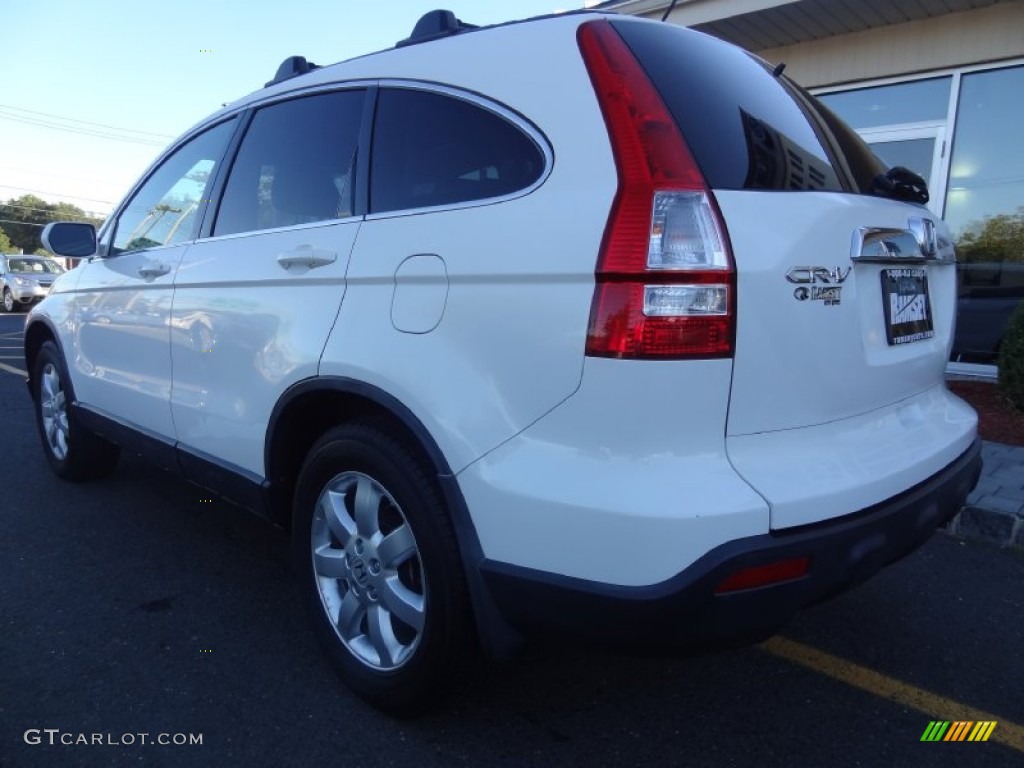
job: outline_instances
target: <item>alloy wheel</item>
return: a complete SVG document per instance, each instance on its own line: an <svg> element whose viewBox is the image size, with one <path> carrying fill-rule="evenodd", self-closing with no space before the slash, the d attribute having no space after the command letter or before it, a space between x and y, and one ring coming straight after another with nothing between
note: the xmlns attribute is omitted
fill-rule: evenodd
<svg viewBox="0 0 1024 768"><path fill-rule="evenodd" d="M401 508L386 488L368 475L358 472L343 472L326 484L317 501L311 528L311 551L315 579L323 608L341 642L356 659L374 670L389 671L402 667L416 651L425 626L427 596L423 567L415 537Z"/></svg>
<svg viewBox="0 0 1024 768"><path fill-rule="evenodd" d="M63 389L59 371L53 363L47 363L43 370L40 385L40 407L44 432L47 446L57 460L64 460L68 454L69 436L69 427L66 397Z"/></svg>

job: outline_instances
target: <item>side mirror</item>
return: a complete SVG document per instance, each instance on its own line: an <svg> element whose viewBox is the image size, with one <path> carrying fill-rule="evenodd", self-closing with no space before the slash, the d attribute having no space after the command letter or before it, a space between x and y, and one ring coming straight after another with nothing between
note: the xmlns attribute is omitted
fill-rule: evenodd
<svg viewBox="0 0 1024 768"><path fill-rule="evenodd" d="M96 254L97 246L96 230L90 223L54 222L46 226L41 235L41 240L45 248L55 254L66 257L77 258L87 258Z"/></svg>

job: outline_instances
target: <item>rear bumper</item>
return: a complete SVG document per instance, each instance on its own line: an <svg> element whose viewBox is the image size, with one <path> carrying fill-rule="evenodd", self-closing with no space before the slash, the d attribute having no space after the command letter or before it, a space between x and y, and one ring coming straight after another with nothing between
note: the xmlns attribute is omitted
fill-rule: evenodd
<svg viewBox="0 0 1024 768"><path fill-rule="evenodd" d="M734 540L711 550L679 574L659 584L639 587L614 586L490 561L481 564L483 578L500 612L511 625L527 636L559 634L582 638L602 646L638 653L695 651L749 644L773 635L798 610L848 589L921 546L936 530L959 511L981 473L981 444L977 439L965 453L935 475L904 493L853 514L782 531ZM810 557L809 571L800 578L769 586L716 595L715 587L738 570L800 557Z"/></svg>

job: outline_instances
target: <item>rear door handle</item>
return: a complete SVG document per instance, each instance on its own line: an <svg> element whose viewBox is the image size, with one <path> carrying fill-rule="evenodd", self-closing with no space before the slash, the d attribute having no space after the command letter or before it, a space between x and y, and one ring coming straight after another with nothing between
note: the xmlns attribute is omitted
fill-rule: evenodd
<svg viewBox="0 0 1024 768"><path fill-rule="evenodd" d="M150 263L139 267L138 273L142 278L150 279L165 275L171 271L171 267L168 265L160 263Z"/></svg>
<svg viewBox="0 0 1024 768"><path fill-rule="evenodd" d="M293 250L281 253L277 258L277 262L285 269L289 269L294 266L301 266L311 269L327 265L336 261L337 257L336 252L316 248L311 245L302 245Z"/></svg>

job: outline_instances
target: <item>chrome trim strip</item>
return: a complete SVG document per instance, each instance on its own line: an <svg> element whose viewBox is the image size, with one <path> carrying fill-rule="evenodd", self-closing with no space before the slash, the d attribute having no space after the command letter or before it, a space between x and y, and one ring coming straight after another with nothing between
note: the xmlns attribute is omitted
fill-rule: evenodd
<svg viewBox="0 0 1024 768"><path fill-rule="evenodd" d="M985 364L967 363L956 361L951 361L947 363L946 371L947 379L952 378L975 380L997 381L998 377L998 369L996 365Z"/></svg>
<svg viewBox="0 0 1024 768"><path fill-rule="evenodd" d="M909 217L908 222L909 230L913 233L919 244L924 255L929 258L935 257L938 251L938 243L935 223L931 219L916 217Z"/></svg>
<svg viewBox="0 0 1024 768"><path fill-rule="evenodd" d="M927 255L915 233L907 229L863 227L854 231L851 250L851 260L857 263L888 264L954 264L955 260L951 253L935 251L933 256Z"/></svg>

